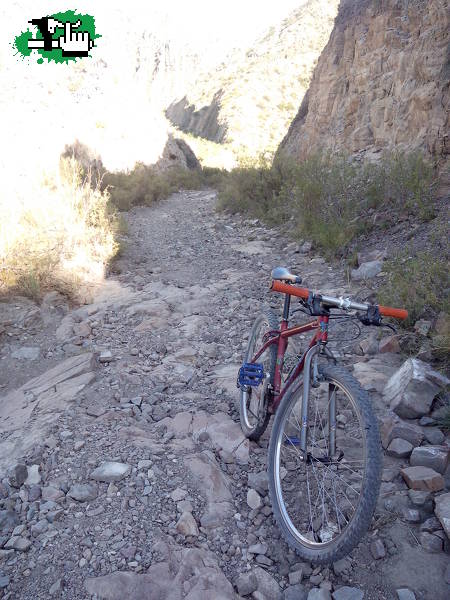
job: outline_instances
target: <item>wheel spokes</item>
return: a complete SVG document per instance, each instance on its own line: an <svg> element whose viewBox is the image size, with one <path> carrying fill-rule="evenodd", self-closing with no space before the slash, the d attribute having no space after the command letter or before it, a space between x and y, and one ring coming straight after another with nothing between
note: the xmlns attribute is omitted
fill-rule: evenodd
<svg viewBox="0 0 450 600"><path fill-rule="evenodd" d="M301 402L295 399L286 415L279 439L279 449L278 456L280 476L278 480L279 494L287 522L294 535L307 545L326 545L344 533L356 512L362 489L365 467L364 435L356 406L344 390L334 383L322 382L319 388L311 390L308 411L308 443L305 455L299 447L301 427L298 416L301 410ZM336 403L336 452L330 457L330 419L328 410L331 397Z"/></svg>

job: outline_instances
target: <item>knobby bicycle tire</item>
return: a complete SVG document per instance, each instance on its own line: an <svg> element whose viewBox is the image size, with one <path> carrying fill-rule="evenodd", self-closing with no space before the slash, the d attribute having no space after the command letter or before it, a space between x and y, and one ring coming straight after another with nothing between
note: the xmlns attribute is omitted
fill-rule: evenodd
<svg viewBox="0 0 450 600"><path fill-rule="evenodd" d="M277 410L273 424L269 445L268 468L269 490L275 520L285 541L302 558L316 564L329 564L348 554L359 542L369 528L376 505L381 481L382 459L381 444L377 420L372 408L368 394L353 377L344 368L328 365L320 365L319 372L326 382L338 384L353 401L359 412L360 422L364 430L365 458L365 468L358 505L350 522L343 533L334 540L317 548L312 548L298 540L291 531L283 514L278 496L275 475L277 443L289 411L301 397L303 386L301 382L289 393L285 396Z"/></svg>

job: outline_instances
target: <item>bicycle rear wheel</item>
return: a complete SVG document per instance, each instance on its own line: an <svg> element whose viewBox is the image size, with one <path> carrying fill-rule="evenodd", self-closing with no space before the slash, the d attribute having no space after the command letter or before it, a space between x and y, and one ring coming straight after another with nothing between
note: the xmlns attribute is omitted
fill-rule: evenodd
<svg viewBox="0 0 450 600"><path fill-rule="evenodd" d="M319 564L334 562L348 553L358 543L369 527L376 505L381 478L381 446L377 422L367 394L350 374L340 367L325 365L319 367L320 382L317 388L310 387L308 411L308 437L306 457L299 450L303 386L301 383L284 398L277 411L273 425L269 447L269 489L275 519L286 542L304 559ZM336 415L335 452L331 454L330 422L334 422L332 414Z"/></svg>
<svg viewBox="0 0 450 600"><path fill-rule="evenodd" d="M273 384L276 359L276 345L270 345L257 361L263 365L266 376L264 382L257 387L244 386L240 390L240 417L241 427L245 436L252 440L257 441L265 431L270 417L268 410L269 391L267 386ZM272 311L268 310L258 315L252 327L246 352L244 362L250 362L256 353L263 345L263 338L267 332L278 329L279 325L277 317Z"/></svg>

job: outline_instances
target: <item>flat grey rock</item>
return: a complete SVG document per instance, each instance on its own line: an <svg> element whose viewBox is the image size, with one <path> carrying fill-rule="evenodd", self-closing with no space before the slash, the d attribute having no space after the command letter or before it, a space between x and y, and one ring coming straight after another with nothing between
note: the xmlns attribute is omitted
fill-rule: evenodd
<svg viewBox="0 0 450 600"><path fill-rule="evenodd" d="M19 516L15 511L11 510L0 510L0 534L6 534L11 533L14 529L19 523Z"/></svg>
<svg viewBox="0 0 450 600"><path fill-rule="evenodd" d="M252 572L256 578L257 582L257 591L261 593L265 597L269 598L272 600L282 600L282 593L280 588L277 582L272 575L263 569L257 566Z"/></svg>
<svg viewBox="0 0 450 600"><path fill-rule="evenodd" d="M353 269L351 272L351 276L352 280L359 281L376 277L382 270L383 262L378 260L366 262L361 264L358 269Z"/></svg>
<svg viewBox="0 0 450 600"><path fill-rule="evenodd" d="M35 464L33 465L27 466L27 477L25 481L25 484L30 486L39 484L41 480L41 476L39 470L39 465Z"/></svg>
<svg viewBox="0 0 450 600"><path fill-rule="evenodd" d="M77 501L82 502L91 501L97 498L97 489L94 485L88 484L83 484L77 483L72 485L67 493L67 495Z"/></svg>
<svg viewBox="0 0 450 600"><path fill-rule="evenodd" d="M286 588L283 595L283 600L307 600L307 596L308 594L304 586L300 584L292 585Z"/></svg>
<svg viewBox="0 0 450 600"><path fill-rule="evenodd" d="M239 575L235 583L236 587L240 596L247 596L251 594L257 590L258 582L253 572L249 572L247 573L243 573Z"/></svg>
<svg viewBox="0 0 450 600"><path fill-rule="evenodd" d="M92 405L88 407L87 406L86 413L90 416L99 417L106 413L106 408L103 407L98 405Z"/></svg>
<svg viewBox="0 0 450 600"><path fill-rule="evenodd" d="M321 588L314 588L309 591L308 597L307 595L307 600L332 600L331 594L328 590Z"/></svg>
<svg viewBox="0 0 450 600"><path fill-rule="evenodd" d="M399 438L394 438L389 445L386 451L388 455L393 456L397 458L405 458L409 456L413 450L412 444L406 440Z"/></svg>
<svg viewBox="0 0 450 600"><path fill-rule="evenodd" d="M12 352L12 358L26 360L37 360L40 356L40 347L22 347Z"/></svg>
<svg viewBox="0 0 450 600"><path fill-rule="evenodd" d="M332 595L333 600L364 600L364 592L356 587L343 586L335 591Z"/></svg>

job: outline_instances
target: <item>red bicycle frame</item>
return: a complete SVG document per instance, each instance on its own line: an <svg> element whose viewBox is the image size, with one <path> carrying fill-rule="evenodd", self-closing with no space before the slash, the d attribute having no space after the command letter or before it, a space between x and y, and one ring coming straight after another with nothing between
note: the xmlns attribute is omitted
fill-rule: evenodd
<svg viewBox="0 0 450 600"><path fill-rule="evenodd" d="M328 331L329 315L318 316L314 321L289 328L288 323L289 319L290 295L286 294L285 299L283 314L279 330L269 331L265 336L265 340L262 347L252 359L251 362L255 363L258 359L269 346L277 344L277 354L273 385L272 400L267 410L273 414L293 382L297 379L303 370L306 356L311 348L319 344L325 345L328 340ZM282 388L282 371L284 360L289 338L313 330L317 330L305 352L286 382Z"/></svg>

